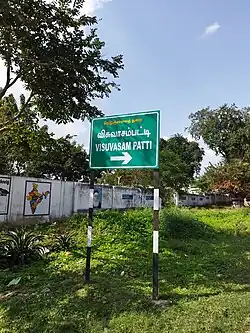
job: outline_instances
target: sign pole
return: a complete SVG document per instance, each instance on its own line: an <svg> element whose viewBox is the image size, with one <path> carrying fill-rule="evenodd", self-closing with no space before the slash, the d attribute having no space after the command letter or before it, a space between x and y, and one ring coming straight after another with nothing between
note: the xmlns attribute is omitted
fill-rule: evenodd
<svg viewBox="0 0 250 333"><path fill-rule="evenodd" d="M95 171L91 170L90 174L90 178L89 197L89 208L88 221L87 240L87 251L86 264L85 279L85 283L89 283L90 281L90 271L91 251L92 234L93 216L93 207L94 187L94 172Z"/></svg>
<svg viewBox="0 0 250 333"><path fill-rule="evenodd" d="M158 300L158 265L159 219L159 156L160 134L160 110L153 110L151 111L139 112L127 114L115 115L95 118L91 120L89 159L89 163L90 169L98 170L129 169L154 169L154 219L153 242L153 299ZM92 231L93 211L93 190L94 186L92 182L92 188L90 185L90 199L88 237L87 257L86 266L86 281L89 281L90 269L91 235Z"/></svg>
<svg viewBox="0 0 250 333"><path fill-rule="evenodd" d="M159 203L160 199L159 194L159 170L155 169L154 172L154 218L153 239L153 300L158 300L159 295L158 278L158 262L159 242Z"/></svg>

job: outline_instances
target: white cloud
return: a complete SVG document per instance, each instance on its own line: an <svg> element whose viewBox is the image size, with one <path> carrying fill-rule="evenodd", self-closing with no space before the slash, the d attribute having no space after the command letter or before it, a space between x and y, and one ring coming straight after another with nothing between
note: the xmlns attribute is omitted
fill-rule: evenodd
<svg viewBox="0 0 250 333"><path fill-rule="evenodd" d="M104 5L104 4L113 1L111 0L85 0L84 7L83 6L83 11L86 15L90 15L95 13L98 9L101 9Z"/></svg>
<svg viewBox="0 0 250 333"><path fill-rule="evenodd" d="M207 26L205 29L203 34L202 37L210 36L216 33L220 28L220 24L217 22L216 22L212 24Z"/></svg>

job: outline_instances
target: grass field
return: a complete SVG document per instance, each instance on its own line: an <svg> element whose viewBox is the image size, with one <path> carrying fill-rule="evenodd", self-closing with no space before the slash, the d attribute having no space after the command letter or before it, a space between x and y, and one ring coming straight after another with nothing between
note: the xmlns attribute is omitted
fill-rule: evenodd
<svg viewBox="0 0 250 333"><path fill-rule="evenodd" d="M152 211L147 209L122 213L114 211L97 214L95 221L93 250L91 272L92 283L84 286L84 279L86 235L86 219L80 216L51 225L42 225L31 227L37 233L46 234L44 242L47 246L53 243L54 235L61 231L71 231L76 245L69 255L64 251L51 253L43 260L13 271L6 270L0 272L0 332L30 332L67 333L76 332L97 333L104 332L116 333L195 332L238 333L245 332L250 325L250 211L246 209L241 210L221 209L166 209L161 211L159 269L161 303L155 304L151 301L152 283ZM8 283L17 276L22 278L17 286L7 287Z"/></svg>

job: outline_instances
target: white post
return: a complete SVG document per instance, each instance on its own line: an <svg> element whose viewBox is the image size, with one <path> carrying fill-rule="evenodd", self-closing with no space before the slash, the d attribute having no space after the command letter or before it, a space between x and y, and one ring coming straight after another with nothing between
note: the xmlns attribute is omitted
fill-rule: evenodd
<svg viewBox="0 0 250 333"><path fill-rule="evenodd" d="M175 203L176 206L180 205L179 204L179 193L176 191L174 195Z"/></svg>

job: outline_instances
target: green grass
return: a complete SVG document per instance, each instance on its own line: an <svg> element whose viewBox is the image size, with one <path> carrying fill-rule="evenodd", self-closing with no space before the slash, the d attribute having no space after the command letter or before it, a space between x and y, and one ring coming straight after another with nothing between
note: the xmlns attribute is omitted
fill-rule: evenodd
<svg viewBox="0 0 250 333"><path fill-rule="evenodd" d="M227 209L167 209L161 211L160 233L159 276L160 295L162 302L155 304L151 301L152 287L152 211L147 209L122 213L114 211L97 214L94 224L94 238L91 268L91 285L84 285L84 276L86 247L86 219L79 216L50 225L28 226L37 233L42 233L46 235L44 242L49 247L54 241L54 235L66 231L71 232L76 246L69 256L64 252L53 252L44 260L13 271L6 270L0 272L0 332L12 333L35 332L71 333L76 332L97 333L101 332L120 333L214 332L237 333L245 332L250 325L250 211L246 209L239 210ZM22 278L17 286L7 287L8 283L17 276Z"/></svg>

